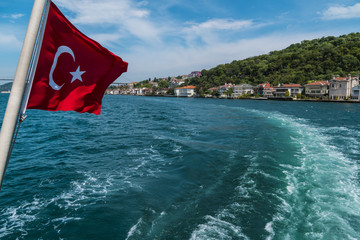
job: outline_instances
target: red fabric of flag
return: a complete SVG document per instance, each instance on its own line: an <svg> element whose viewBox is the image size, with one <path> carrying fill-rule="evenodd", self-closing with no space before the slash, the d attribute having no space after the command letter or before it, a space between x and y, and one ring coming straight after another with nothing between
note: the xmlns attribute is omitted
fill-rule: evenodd
<svg viewBox="0 0 360 240"><path fill-rule="evenodd" d="M72 110L78 112L87 112L96 114L100 114L102 98L108 86L119 77L122 73L127 71L128 64L93 40L84 35L70 23L53 3L51 3L38 62L32 87L27 107L29 109L40 109L52 111L56 111L60 110L65 111Z"/></svg>

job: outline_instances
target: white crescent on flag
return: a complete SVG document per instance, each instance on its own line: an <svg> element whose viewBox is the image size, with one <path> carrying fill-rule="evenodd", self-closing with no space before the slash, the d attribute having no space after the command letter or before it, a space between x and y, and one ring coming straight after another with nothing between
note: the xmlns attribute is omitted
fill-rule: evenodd
<svg viewBox="0 0 360 240"><path fill-rule="evenodd" d="M58 59L59 58L61 54L66 53L70 54L73 58L73 59L75 63L75 57L73 52L72 49L66 46L60 46L57 51L55 55L53 63L51 67L51 69L49 75L49 84L53 89L58 91L59 90L63 87L64 84L60 86L56 84L53 78L53 73L56 67Z"/></svg>

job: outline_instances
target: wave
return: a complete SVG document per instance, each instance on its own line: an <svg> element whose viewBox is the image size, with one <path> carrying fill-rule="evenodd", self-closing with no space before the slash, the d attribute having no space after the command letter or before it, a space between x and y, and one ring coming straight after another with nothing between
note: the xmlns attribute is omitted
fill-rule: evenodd
<svg viewBox="0 0 360 240"><path fill-rule="evenodd" d="M289 239L297 238L316 239L320 238L331 239L345 239L349 238L360 239L359 229L360 223L360 191L358 179L359 167L357 161L348 157L343 148L351 147L357 140L349 136L350 131L347 127L331 128L325 128L321 126L315 126L306 120L289 116L279 113L265 113L254 110L253 112L265 116L271 121L281 125L289 131L291 144L297 148L296 153L288 158L295 158L297 165L287 164L280 164L287 184L286 188L278 190L276 194L282 203L277 208L277 212L270 221L266 224L265 229L269 234L266 239L290 238ZM341 139L348 143L338 146L333 143ZM360 133L351 131L351 135Z"/></svg>
<svg viewBox="0 0 360 240"><path fill-rule="evenodd" d="M234 190L233 203L220 210L213 216L208 215L204 217L204 223L197 226L193 232L190 239L250 239L255 236L270 239L360 239L360 201L359 170L358 161L353 156L359 156L358 144L359 140L355 137L360 135L360 130L352 129L343 126L328 128L314 124L308 120L276 112L272 112L236 107L231 107L231 109L255 115L261 118L260 120L275 127L273 131L281 131L288 136L284 139L291 150L271 154L276 165L271 167L282 172L279 174L265 170L258 165L264 153L253 151L252 164L244 175L239 177L239 184ZM254 214L260 216L266 206L257 206L261 197L268 208L272 208L273 214L269 216L263 214L263 226L264 234L260 232L254 236L252 222L248 220L247 214ZM278 187L273 192L265 190L255 182L261 176L269 181L278 182ZM236 218L229 218L230 214ZM340 140L341 144L337 144Z"/></svg>
<svg viewBox="0 0 360 240"><path fill-rule="evenodd" d="M34 196L32 201L28 201L16 202L16 205L5 208L0 211L0 239L7 237L8 239L23 238L27 236L29 231L37 230L40 224L42 228L46 227L50 227L58 233L60 233L61 227L68 223L82 220L83 219L76 214L76 211L82 208L104 201L112 184L112 176L102 176L93 172L77 172L82 176L80 180L75 180L71 182L69 189L53 197L48 197ZM42 214L44 212L56 212L56 218L49 221L44 218ZM40 185L45 185L49 183L49 181L44 179Z"/></svg>
<svg viewBox="0 0 360 240"><path fill-rule="evenodd" d="M234 224L228 221L221 219L225 217L236 218L225 211L222 212L215 217L209 216L205 216L206 224L200 224L197 229L191 234L190 240L206 239L211 240L221 240L242 239L247 240L249 239L243 232L241 227Z"/></svg>

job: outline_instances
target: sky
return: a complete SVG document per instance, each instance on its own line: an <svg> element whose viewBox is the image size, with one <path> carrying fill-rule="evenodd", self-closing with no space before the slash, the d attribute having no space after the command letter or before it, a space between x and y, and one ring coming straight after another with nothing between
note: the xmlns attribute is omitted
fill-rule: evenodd
<svg viewBox="0 0 360 240"><path fill-rule="evenodd" d="M346 0L272 0L153 0L53 0L66 17L81 31L129 63L128 72L123 74L116 82L131 82L149 79L188 74L193 71L212 68L222 64L283 49L294 43L326 36L338 36L354 32L360 32L360 1ZM27 26L32 9L33 1L25 0L0 0L0 78L13 78L16 68Z"/></svg>

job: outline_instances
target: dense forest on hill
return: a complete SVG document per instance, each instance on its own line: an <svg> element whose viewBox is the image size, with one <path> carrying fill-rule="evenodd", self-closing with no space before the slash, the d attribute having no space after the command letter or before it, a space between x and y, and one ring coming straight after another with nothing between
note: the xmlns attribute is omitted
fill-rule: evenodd
<svg viewBox="0 0 360 240"><path fill-rule="evenodd" d="M311 81L320 80L330 80L333 75L337 75L344 76L348 74L355 75L360 75L360 33L352 33L336 37L331 36L313 40L305 40L300 43L293 44L285 49L278 51L273 51L268 54L252 57L242 60L236 60L227 64L222 64L208 70L202 70L202 77L188 80L185 84L198 86L201 89L206 90L212 87L221 85L225 83L232 83L236 84L243 83L249 83L255 85L265 82L269 82L275 85L282 83L296 83L305 84Z"/></svg>

